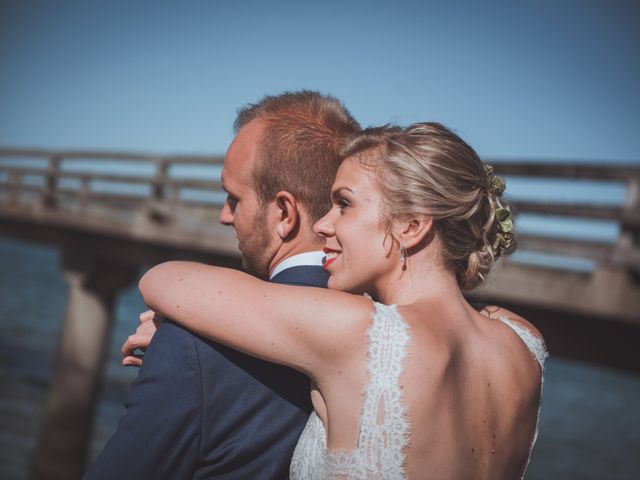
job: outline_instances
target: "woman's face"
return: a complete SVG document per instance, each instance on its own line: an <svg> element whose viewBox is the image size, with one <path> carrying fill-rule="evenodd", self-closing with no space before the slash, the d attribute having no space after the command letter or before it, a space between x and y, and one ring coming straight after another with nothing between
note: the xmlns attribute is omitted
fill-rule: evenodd
<svg viewBox="0 0 640 480"><path fill-rule="evenodd" d="M330 273L329 288L357 293L367 293L375 295L376 285L383 281L392 269L394 264L399 265L398 254L392 247L391 236L386 235L382 220L383 198L373 171L362 164L357 156L348 158L343 162L338 171L332 189L332 209L314 225L314 231L325 238L325 250L326 256L323 266Z"/></svg>

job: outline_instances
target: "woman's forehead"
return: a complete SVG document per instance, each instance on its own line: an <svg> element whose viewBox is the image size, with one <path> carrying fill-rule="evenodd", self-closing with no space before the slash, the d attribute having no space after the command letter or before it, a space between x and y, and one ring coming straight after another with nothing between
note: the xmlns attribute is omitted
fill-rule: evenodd
<svg viewBox="0 0 640 480"><path fill-rule="evenodd" d="M360 161L357 157L349 157L343 162L338 171L333 186L332 191L337 192L341 190L347 190L356 193L370 193L379 190L379 186L374 169L369 165Z"/></svg>

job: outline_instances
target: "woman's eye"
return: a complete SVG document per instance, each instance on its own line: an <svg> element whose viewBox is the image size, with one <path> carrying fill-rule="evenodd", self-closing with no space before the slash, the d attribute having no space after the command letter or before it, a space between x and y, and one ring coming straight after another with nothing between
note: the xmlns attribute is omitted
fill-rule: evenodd
<svg viewBox="0 0 640 480"><path fill-rule="evenodd" d="M337 202L340 211L342 211L347 207L349 206L349 202L345 199L339 199Z"/></svg>

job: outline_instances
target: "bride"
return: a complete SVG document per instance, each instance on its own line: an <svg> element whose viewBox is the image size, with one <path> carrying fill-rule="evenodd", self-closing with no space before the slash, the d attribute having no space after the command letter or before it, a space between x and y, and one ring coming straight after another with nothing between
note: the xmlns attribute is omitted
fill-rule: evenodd
<svg viewBox="0 0 640 480"><path fill-rule="evenodd" d="M482 283L496 258L511 250L511 214L499 201L505 185L459 137L438 123L417 123L405 129L386 127L364 130L350 141L332 189L332 208L313 228L326 241L324 268L330 273L329 290L269 284L237 271L187 262L168 262L150 269L139 282L142 295L148 307L200 334L257 357L299 369L311 378L314 410L297 445L291 465L291 479L351 478L510 479L523 477L536 434L546 348L538 331L523 319L514 316L493 318L478 312L468 304L462 293Z"/></svg>

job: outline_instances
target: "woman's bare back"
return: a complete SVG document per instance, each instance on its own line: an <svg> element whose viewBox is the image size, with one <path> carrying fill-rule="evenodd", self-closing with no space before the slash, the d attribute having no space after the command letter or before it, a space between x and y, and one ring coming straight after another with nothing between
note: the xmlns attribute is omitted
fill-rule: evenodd
<svg viewBox="0 0 640 480"><path fill-rule="evenodd" d="M404 435L407 444L401 449L404 472L408 478L472 478L511 479L520 477L527 462L536 428L541 386L541 369L528 348L513 330L502 321L479 314L470 309L453 310L448 306L431 305L426 309L422 306L397 307L398 316L407 327L406 357L402 357L402 371L397 383L408 427ZM363 331L362 338L353 341L353 362L334 374L326 376L313 396L318 415L313 435L327 436L328 455L332 451L355 452L356 445L361 449L363 422L381 424L384 416L397 415L399 410L392 397L387 406L384 400L376 400L375 414L363 407L363 394L372 382L370 338ZM519 325L538 335L536 331L522 319L514 318L515 326ZM377 414L378 418L372 421L363 417ZM346 470L333 472L348 476ZM323 432L328 424L328 435Z"/></svg>
<svg viewBox="0 0 640 480"><path fill-rule="evenodd" d="M407 470L410 477L419 478L429 471L429 478L464 478L511 479L520 477L527 462L536 428L541 386L541 369L528 348L513 330L501 321L474 313L469 313L466 318L453 319L449 318L439 322L423 322L412 320L416 316L409 311L407 315L412 326L413 348L403 380L413 433L407 455ZM423 389L415 387L421 384L426 385Z"/></svg>

